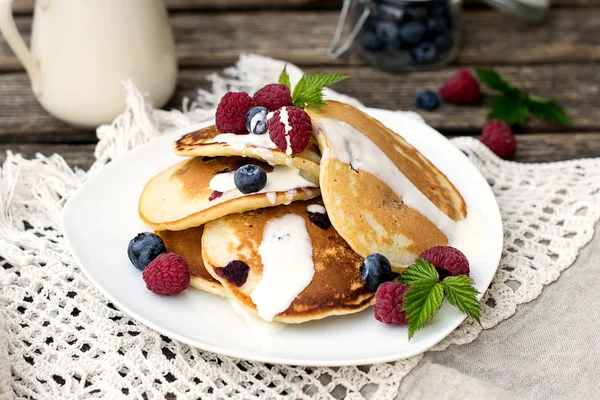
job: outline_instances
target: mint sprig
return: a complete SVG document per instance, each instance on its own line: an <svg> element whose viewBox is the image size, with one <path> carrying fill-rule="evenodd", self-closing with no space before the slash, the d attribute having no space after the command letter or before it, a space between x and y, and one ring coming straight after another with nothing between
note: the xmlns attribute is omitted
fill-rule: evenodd
<svg viewBox="0 0 600 400"><path fill-rule="evenodd" d="M421 258L417 258L414 265L407 268L399 278L399 282L410 286L404 296L403 309L406 313L409 324L409 340L413 337L416 331L420 329L435 316L442 304L445 296L451 305L455 306L462 312L480 322L479 303L477 299L479 292L475 289L473 280L466 275L450 276L440 282L438 272L432 264Z"/></svg>
<svg viewBox="0 0 600 400"><path fill-rule="evenodd" d="M287 72L287 63L286 63L280 75L278 82L279 84L283 84L287 86L290 90L291 92L291 85L289 77L289 75Z"/></svg>
<svg viewBox="0 0 600 400"><path fill-rule="evenodd" d="M319 73L304 75L302 77L296 85L292 93L292 101L293 105L303 109L309 105L319 106L323 106L327 104L323 101L323 89L333 84L349 78L349 76L347 76L336 74L328 74ZM279 83L286 85L291 91L291 86L289 76L286 70L287 64L286 64L279 78Z"/></svg>
<svg viewBox="0 0 600 400"><path fill-rule="evenodd" d="M406 269L402 274L399 279L400 282L408 286L410 286L420 280L427 279L439 279L439 275L437 271L433 265L421 258L417 258L414 265Z"/></svg>
<svg viewBox="0 0 600 400"><path fill-rule="evenodd" d="M492 103L488 119L499 119L504 121L510 125L523 123L531 113L541 119L550 122L556 122L565 125L570 125L571 121L563 108L554 100L549 100L530 94L506 81L493 69L477 68L475 72L479 80L491 89L500 93Z"/></svg>

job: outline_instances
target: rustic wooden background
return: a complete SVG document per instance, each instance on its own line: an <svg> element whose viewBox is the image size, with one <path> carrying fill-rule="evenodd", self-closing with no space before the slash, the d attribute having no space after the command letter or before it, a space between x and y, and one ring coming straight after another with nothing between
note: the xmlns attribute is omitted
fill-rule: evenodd
<svg viewBox="0 0 600 400"><path fill-rule="evenodd" d="M341 4L339 0L166 0L176 39L181 71L177 91L166 108L180 108L183 96L194 96L196 89L208 87L205 76L233 63L241 52L252 52L292 61L308 71L336 72L351 75L353 79L337 84L336 89L359 99L368 106L392 109L414 109L413 98L416 91L425 87L436 88L459 67L493 66L504 76L540 96L555 98L565 107L573 122L571 128L546 124L532 118L519 131L517 161L540 162L600 156L600 0L554 0L552 9L547 19L540 23L524 22L486 7L481 0L466 0L463 23L464 39L460 56L454 64L438 71L396 75L375 70L352 57L331 61L326 56L326 49L332 37ZM62 154L71 165L85 168L92 163L96 133L71 127L51 117L37 104L31 92L28 79L20 64L4 41L0 37L0 163L4 158L6 150L21 152L30 157L37 152ZM447 135L478 135L485 120L489 103L489 98L479 107L457 107L445 104L436 111L422 114L431 125ZM15 0L14 7L18 27L28 41L32 20L33 0Z"/></svg>

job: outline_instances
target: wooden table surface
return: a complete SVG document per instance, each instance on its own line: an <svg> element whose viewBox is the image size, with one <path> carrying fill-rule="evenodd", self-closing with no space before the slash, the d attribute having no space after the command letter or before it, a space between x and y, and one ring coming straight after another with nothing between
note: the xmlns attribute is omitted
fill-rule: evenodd
<svg viewBox="0 0 600 400"><path fill-rule="evenodd" d="M354 57L330 61L325 54L339 14L340 0L166 0L176 39L180 66L179 82L175 94L166 108L180 108L183 96L194 97L197 88L208 88L207 75L221 70L235 61L241 52L253 52L294 62L309 72L335 72L351 75L351 79L334 86L339 91L356 97L368 106L390 109L414 110L413 97L418 88L436 88L457 69L491 65L507 78L537 95L556 98L565 108L574 123L569 127L548 124L532 118L518 132L518 161L541 162L600 156L600 0L555 0L548 18L541 23L524 22L489 8L480 0L466 0L463 27L464 41L460 55L454 64L437 71L395 75L379 71L362 63ZM38 151L47 155L58 152L73 166L87 168L93 160L93 151L96 140L95 131L73 128L49 116L34 99L27 76L5 41L0 36L0 162L4 161L6 149L31 157ZM434 112L422 113L428 123L446 135L478 135L486 117L490 100L489 95L479 107L460 107L444 104ZM30 33L33 0L15 0L16 23L28 42Z"/></svg>

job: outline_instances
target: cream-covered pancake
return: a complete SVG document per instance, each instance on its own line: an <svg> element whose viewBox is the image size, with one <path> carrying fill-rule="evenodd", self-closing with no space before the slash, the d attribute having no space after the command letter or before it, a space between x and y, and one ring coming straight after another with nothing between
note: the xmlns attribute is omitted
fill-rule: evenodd
<svg viewBox="0 0 600 400"><path fill-rule="evenodd" d="M301 201L286 205L229 215L206 224L202 241L204 264L209 273L222 284L229 297L235 300L250 312L257 314L264 319L288 323L300 323L329 316L349 314L363 310L373 303L375 295L364 286L359 269L362 260L327 221L320 198L307 201Z"/></svg>
<svg viewBox="0 0 600 400"><path fill-rule="evenodd" d="M439 245L447 245L458 222L466 217L466 205L460 194L443 173L398 134L354 107L330 100L325 107L309 107L307 111L312 119L316 138L322 153L320 173L320 186L323 200L333 225L339 233L359 255L365 257L373 253L380 253L386 256L397 271L410 264L425 249Z"/></svg>
<svg viewBox="0 0 600 400"><path fill-rule="evenodd" d="M317 144L312 140L304 151L298 154L288 155L277 147L270 139L269 134L258 135L252 134L241 135L231 134L221 134L214 125L206 128L186 134L173 143L173 151L177 154L183 156L206 156L210 157L221 156L241 156L258 159L274 165L285 165L302 170L307 178L314 182L318 182L320 155Z"/></svg>
<svg viewBox="0 0 600 400"><path fill-rule="evenodd" d="M289 203L296 200L307 200L319 195L318 185L303 177L303 171L282 165L271 166L258 160L240 157L195 157L185 160L159 173L148 182L140 198L138 209L141 219L155 230L181 230L197 227L207 222L229 214ZM235 171L241 166L250 163L261 166L267 173L267 184L259 193L243 194L235 186L233 179Z"/></svg>
<svg viewBox="0 0 600 400"><path fill-rule="evenodd" d="M191 278L190 285L198 289L206 291L226 298L226 293L221 284L209 274L204 265L202 257L202 237L204 226L188 229L181 231L155 231L164 241L167 251L178 254L186 260L190 268Z"/></svg>

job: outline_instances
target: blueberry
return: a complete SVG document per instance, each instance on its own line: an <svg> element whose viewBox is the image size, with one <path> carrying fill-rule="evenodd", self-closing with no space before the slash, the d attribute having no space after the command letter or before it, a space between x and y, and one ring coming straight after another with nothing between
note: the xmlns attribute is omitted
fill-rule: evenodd
<svg viewBox="0 0 600 400"><path fill-rule="evenodd" d="M368 31L364 31L361 33L360 40L361 46L365 49L372 52L379 52L386 48L386 43L380 40L374 32Z"/></svg>
<svg viewBox="0 0 600 400"><path fill-rule="evenodd" d="M266 186L267 180L267 175L264 169L259 166L248 164L241 167L235 172L234 179L235 185L239 191L245 194L255 193L260 191Z"/></svg>
<svg viewBox="0 0 600 400"><path fill-rule="evenodd" d="M249 133L260 135L267 133L267 115L270 111L264 107L253 107L247 112L245 120L246 127Z"/></svg>
<svg viewBox="0 0 600 400"><path fill-rule="evenodd" d="M416 93L415 99L415 103L417 107L425 110L431 111L435 109L439 106L439 99L436 93L430 90L422 90Z"/></svg>
<svg viewBox="0 0 600 400"><path fill-rule="evenodd" d="M428 31L433 34L437 34L446 32L448 29L448 24L446 19L442 17L433 17L426 20Z"/></svg>
<svg viewBox="0 0 600 400"><path fill-rule="evenodd" d="M390 43L395 41L398 34L398 26L394 22L383 20L376 22L375 27L375 31L377 36L382 42L386 43Z"/></svg>
<svg viewBox="0 0 600 400"><path fill-rule="evenodd" d="M379 285L385 282L391 281L393 277L390 263L386 257L378 253L374 253L365 258L363 262L360 266L360 273L366 287L372 291L376 291Z"/></svg>
<svg viewBox="0 0 600 400"><path fill-rule="evenodd" d="M453 47L454 43L454 37L452 32L447 32L442 34L435 37L434 42L439 52L441 53L445 52L449 50Z"/></svg>
<svg viewBox="0 0 600 400"><path fill-rule="evenodd" d="M420 43L426 31L426 25L421 21L411 21L404 24L400 27L399 34L400 39L404 42L413 44Z"/></svg>
<svg viewBox="0 0 600 400"><path fill-rule="evenodd" d="M420 64L425 64L429 63L434 60L437 55L437 51L435 45L429 42L426 42L419 45L411 50L411 54L415 63Z"/></svg>
<svg viewBox="0 0 600 400"><path fill-rule="evenodd" d="M161 237L151 232L142 232L135 236L129 243L127 251L128 256L133 265L138 269L143 271L147 266L152 261L161 254L166 253L166 247Z"/></svg>

